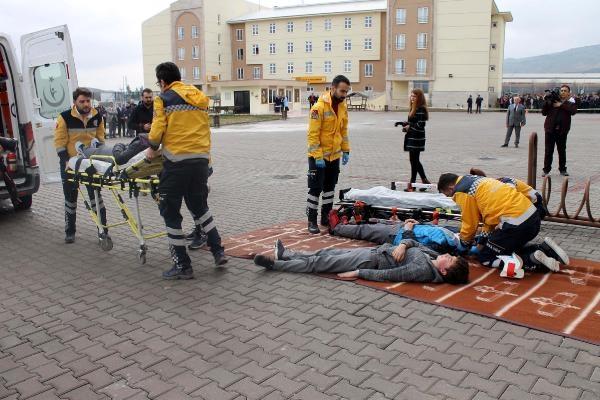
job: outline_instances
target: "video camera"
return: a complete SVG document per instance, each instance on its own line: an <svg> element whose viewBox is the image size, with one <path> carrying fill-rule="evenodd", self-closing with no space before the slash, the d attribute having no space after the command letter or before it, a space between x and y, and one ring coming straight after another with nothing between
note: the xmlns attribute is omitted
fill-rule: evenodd
<svg viewBox="0 0 600 400"><path fill-rule="evenodd" d="M560 88L557 87L549 90L545 90L544 101L552 103L556 102L560 102L561 101L560 94Z"/></svg>

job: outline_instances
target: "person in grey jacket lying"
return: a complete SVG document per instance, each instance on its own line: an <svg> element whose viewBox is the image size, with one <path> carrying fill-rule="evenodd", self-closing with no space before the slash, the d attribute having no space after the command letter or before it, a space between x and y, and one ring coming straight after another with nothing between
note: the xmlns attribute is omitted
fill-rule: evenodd
<svg viewBox="0 0 600 400"><path fill-rule="evenodd" d="M448 254L440 254L412 239L404 239L396 246L388 243L372 248L340 249L324 249L314 252L296 252L285 248L280 240L276 241L274 258L263 255L256 255L254 259L255 264L270 270L303 273L338 273L338 277L349 278L358 277L366 280L379 281L406 282L424 282L460 284L467 283L469 271L467 260L462 257L452 256Z"/></svg>

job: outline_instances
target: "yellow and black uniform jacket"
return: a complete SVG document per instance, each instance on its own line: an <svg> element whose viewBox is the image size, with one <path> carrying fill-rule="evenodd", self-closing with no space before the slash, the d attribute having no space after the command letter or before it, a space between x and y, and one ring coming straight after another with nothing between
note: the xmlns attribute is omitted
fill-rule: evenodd
<svg viewBox="0 0 600 400"><path fill-rule="evenodd" d="M208 110L209 98L194 86L182 84L179 80L169 85L166 90L154 99L154 114L149 139L151 147L156 150L162 143L162 154L169 161L176 162L191 159L205 158L210 160L211 136L209 124Z"/></svg>
<svg viewBox="0 0 600 400"><path fill-rule="evenodd" d="M529 198L525 197L514 188L495 179L471 175L458 177L455 187L453 199L461 209L461 224L460 237L461 241L468 243L472 241L477 231L479 222L483 222L482 235L487 237L495 228L501 228L504 223L519 225L537 212Z"/></svg>
<svg viewBox="0 0 600 400"><path fill-rule="evenodd" d="M539 194L539 192L531 187L526 183L518 179L510 177L502 177L497 179L498 180L513 187L520 193L530 199L531 202L535 204L538 200L537 194Z"/></svg>
<svg viewBox="0 0 600 400"><path fill-rule="evenodd" d="M348 114L345 101L339 102L337 116L333 109L331 95L329 91L320 96L317 102L311 108L308 132L308 156L317 159L323 159L328 161L332 161L340 158L343 152L350 152L350 148L348 136Z"/></svg>
<svg viewBox="0 0 600 400"><path fill-rule="evenodd" d="M67 150L69 157L74 157L77 153L75 147L76 142L82 142L86 147L90 145L91 141L95 138L103 143L105 140L105 130L102 118L96 109L92 108L90 113L84 117L77 110L74 105L71 109L63 112L58 116L54 136L54 143L57 153Z"/></svg>

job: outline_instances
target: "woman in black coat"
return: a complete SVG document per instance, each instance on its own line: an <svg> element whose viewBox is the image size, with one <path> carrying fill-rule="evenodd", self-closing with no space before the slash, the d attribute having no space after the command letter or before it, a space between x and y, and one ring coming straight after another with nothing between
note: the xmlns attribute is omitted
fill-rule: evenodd
<svg viewBox="0 0 600 400"><path fill-rule="evenodd" d="M406 191L413 191L412 185L416 180L417 174L419 175L423 183L430 183L426 176L422 163L420 161L420 153L425 150L425 126L428 119L428 112L424 92L420 89L413 89L410 96L410 110L407 122L396 123L396 125L401 124L405 133L404 142L404 151L409 152L409 158L411 166L411 174L410 183Z"/></svg>

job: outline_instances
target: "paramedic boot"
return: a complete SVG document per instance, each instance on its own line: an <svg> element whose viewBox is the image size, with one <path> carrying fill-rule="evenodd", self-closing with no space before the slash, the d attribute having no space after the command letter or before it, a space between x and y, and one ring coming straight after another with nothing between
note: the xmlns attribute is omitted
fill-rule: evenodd
<svg viewBox="0 0 600 400"><path fill-rule="evenodd" d="M319 234L320 232L317 222L317 209L307 208L308 225L308 229L309 233L314 234Z"/></svg>
<svg viewBox="0 0 600 400"><path fill-rule="evenodd" d="M321 225L327 227L329 227L329 214L332 209L333 204L324 204L321 209Z"/></svg>
<svg viewBox="0 0 600 400"><path fill-rule="evenodd" d="M66 211L65 214L65 243L70 244L75 242L76 220L76 216L73 212L73 215Z"/></svg>
<svg viewBox="0 0 600 400"><path fill-rule="evenodd" d="M196 229L193 233L192 242L188 245L188 249L193 250L199 249L204 246L207 242L207 234L205 233L200 229L196 228Z"/></svg>
<svg viewBox="0 0 600 400"><path fill-rule="evenodd" d="M18 142L16 139L0 137L0 146L3 150L11 152L16 152Z"/></svg>
<svg viewBox="0 0 600 400"><path fill-rule="evenodd" d="M162 277L167 280L189 279L193 279L193 270L191 266L191 261L186 251L185 246L177 246L170 244L169 247L171 255L173 261L173 265L171 269L167 271L163 272Z"/></svg>

